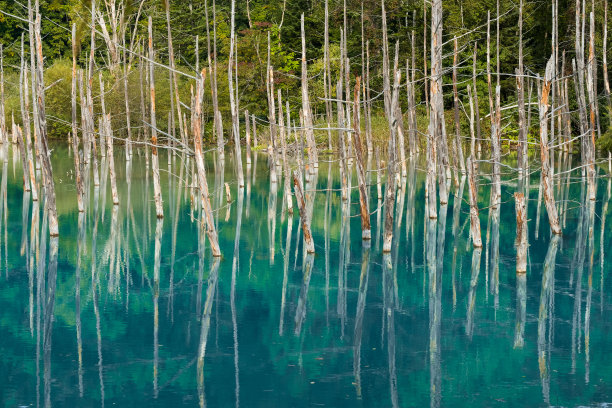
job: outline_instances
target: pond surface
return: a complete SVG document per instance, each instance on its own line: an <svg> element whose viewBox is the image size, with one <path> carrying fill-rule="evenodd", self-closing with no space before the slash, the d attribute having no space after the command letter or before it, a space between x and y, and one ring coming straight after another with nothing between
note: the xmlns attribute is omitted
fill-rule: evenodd
<svg viewBox="0 0 612 408"><path fill-rule="evenodd" d="M337 165L320 164L316 189L307 194L312 203L315 256L304 256L299 214L285 214L281 183L270 185L267 155L256 155L247 173L247 187L238 191L232 155L227 154L224 167L207 157L208 176L223 258L214 260L184 179L192 164L181 165L181 156L172 157L169 173L166 153L160 156L165 219L155 219L152 182L145 169L144 151L139 150L128 164L121 148L116 149L120 205L113 208L107 176L98 190L89 185L86 214L77 213L72 159L66 146L58 145L52 150L60 228L59 240L49 238L42 203L36 205L22 189L21 164L10 149L0 161L0 406L208 406L215 407L374 406L573 406L612 403L612 268L605 252L610 249L610 178L599 177L597 202L587 202L580 173L563 173L563 160L554 184L565 235L552 239L544 204L538 209L539 173L532 174L528 182L529 254L527 275L515 273L515 176L504 175L501 209L488 211L489 189L486 178L481 178L479 203L484 249L474 251L469 239L468 183L452 186L449 205L440 207L438 221L426 219L423 162L409 163L407 182L397 196L395 237L392 254L382 255L381 211L374 212L371 244L362 245L357 189L348 204L342 203ZM371 175L371 211L377 210L375 175ZM224 185L229 182L233 201L227 204Z"/></svg>

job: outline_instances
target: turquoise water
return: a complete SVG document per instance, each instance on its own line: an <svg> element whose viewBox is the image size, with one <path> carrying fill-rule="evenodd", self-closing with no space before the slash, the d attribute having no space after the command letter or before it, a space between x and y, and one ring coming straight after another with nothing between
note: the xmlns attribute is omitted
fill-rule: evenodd
<svg viewBox="0 0 612 408"><path fill-rule="evenodd" d="M488 211L489 191L486 178L481 179L479 203L484 249L475 251L469 240L468 188L451 186L449 205L440 207L438 221L425 219L423 162L410 163L405 187L398 194L393 253L382 255L381 210L372 214L372 242L362 245L357 190L348 204L342 204L337 166L320 165L316 190L310 183L316 255L304 257L298 215L285 214L281 183L271 186L266 155L257 155L248 170L245 190L237 190L232 156L228 153L224 167L207 157L208 177L223 257L215 263L184 180L192 163L182 166L181 156L172 157L170 170L165 153L160 157L165 219L155 219L152 180L146 175L144 155L138 154L127 164L122 149L116 148L120 205L113 208L108 180L98 191L89 185L86 214L78 215L70 152L61 144L52 150L61 236L57 241L48 237L42 203L34 205L22 187L21 164L9 150L0 168L0 400L3 406L276 406L573 406L612 403L612 311L610 263L605 257L611 237L609 213L610 179L599 177L597 202L585 202L580 173L563 173L563 161L555 185L565 235L551 239L544 205L538 210L539 173L531 174L528 206L530 243L527 275L517 277L515 270L515 218L513 197L517 184L512 174L505 174L501 209ZM233 202L226 203L224 182L229 183ZM378 208L375 184L370 202L373 212Z"/></svg>

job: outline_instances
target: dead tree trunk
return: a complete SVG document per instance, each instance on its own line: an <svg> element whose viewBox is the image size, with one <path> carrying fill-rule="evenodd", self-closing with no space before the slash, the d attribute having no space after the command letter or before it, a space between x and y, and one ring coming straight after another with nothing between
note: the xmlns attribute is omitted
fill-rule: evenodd
<svg viewBox="0 0 612 408"><path fill-rule="evenodd" d="M168 42L168 50L170 66L175 103L179 124L179 130L181 137L182 144L186 144L186 135L184 134L184 130L181 109L181 105L178 87L178 84L176 72L174 52L173 46L171 29L170 22L170 11L169 0L164 0L166 19L167 24Z"/></svg>
<svg viewBox="0 0 612 408"><path fill-rule="evenodd" d="M396 132L397 126L395 113L397 108L397 97L395 88L391 91L390 79L387 25L384 0L381 3L382 12L383 58L383 95L385 112L389 127L390 132L388 146L387 181L384 202L385 221L384 225L383 248L383 252L387 253L391 251L393 235L394 217L394 210L396 187ZM394 73L394 85L399 84L400 70Z"/></svg>
<svg viewBox="0 0 612 408"><path fill-rule="evenodd" d="M290 110L289 102L287 99L285 102L286 106L285 110L286 114L286 122L285 120L287 132L285 140L287 141L291 138L292 132L295 132L295 129L291 127L291 123Z"/></svg>
<svg viewBox="0 0 612 408"><path fill-rule="evenodd" d="M25 62L24 43L24 36L22 33L21 42L21 70L22 74L20 84L20 104L22 116L22 121L26 146L26 150L28 158L28 165L32 198L33 201L38 201L38 187L36 179L35 167L32 147L31 136L30 116L29 111L30 107L29 100L28 70L27 65Z"/></svg>
<svg viewBox="0 0 612 408"><path fill-rule="evenodd" d="M4 75L3 44L0 44L0 143L4 144L8 143L8 135L6 131L5 114L5 107L4 84Z"/></svg>
<svg viewBox="0 0 612 408"><path fill-rule="evenodd" d="M500 29L500 0L497 0L496 3L496 68L496 72L497 86L500 86Z"/></svg>
<svg viewBox="0 0 612 408"><path fill-rule="evenodd" d="M148 128L145 124L147 121L147 116L145 92L145 77L144 70L147 69L143 66L145 65L142 55L144 52L144 47L142 43L140 43L140 53L141 55L139 59L139 77L140 99L140 104L142 127L141 125L142 133L140 142L149 140L148 133ZM146 168L148 168L148 154L145 154L146 162Z"/></svg>
<svg viewBox="0 0 612 408"><path fill-rule="evenodd" d="M587 174L589 198L592 201L596 200L595 175L596 177L595 162L595 143L596 127L597 101L596 82L595 78L596 74L596 68L594 48L595 46L594 23L594 15L591 11L590 19L589 57L587 63L587 89L589 97L590 124L589 131L589 135L585 137L585 144L584 142L585 154L584 156L587 167Z"/></svg>
<svg viewBox="0 0 612 408"><path fill-rule="evenodd" d="M86 104L87 108L85 117L87 125L87 137L88 141L87 160L91 157L93 165L93 170L94 186L100 186L95 135L94 109L93 94L93 80L95 56L95 42L96 12L95 1L92 1L91 32L91 40L88 69L87 73ZM113 62L111 69L117 66ZM105 153L105 149L101 149Z"/></svg>
<svg viewBox="0 0 612 408"><path fill-rule="evenodd" d="M104 0L106 13L97 12L94 1L92 4L92 17L97 18L100 29L100 34L103 38L107 46L109 52L110 70L115 74L120 64L119 39L120 33L124 33L125 11L125 2L121 2L117 5L115 0ZM92 20L92 29L95 28L95 20ZM106 23L105 16L109 21L109 28Z"/></svg>
<svg viewBox="0 0 612 408"><path fill-rule="evenodd" d="M239 124L239 116L236 97L234 90L234 54L236 50L235 31L235 0L232 0L231 7L231 21L230 44L230 51L228 65L228 81L230 104L232 119L232 131L234 139L236 162L236 168L239 187L244 187L244 174L242 165Z"/></svg>
<svg viewBox="0 0 612 408"><path fill-rule="evenodd" d="M154 57L152 30L152 17L149 15L148 26L149 67L150 83L150 110L151 132L151 157L153 178L154 190L154 196L157 218L163 218L164 215L160 180L158 154L157 149L157 135L156 112L156 100L154 76Z"/></svg>
<svg viewBox="0 0 612 408"><path fill-rule="evenodd" d="M214 219L210 202L208 186L206 178L206 172L202 155L201 124L201 107L204 90L204 85L206 70L202 69L201 74L197 81L197 87L195 101L195 116L196 120L192 123L193 128L195 159L198 175L198 181L201 199L201 204L207 228L206 230L211 246L212 253L215 258L221 256Z"/></svg>
<svg viewBox="0 0 612 408"><path fill-rule="evenodd" d="M491 125L493 127L494 117L494 107L492 86L491 71L490 45L490 28L491 24L490 19L490 9L487 12L487 47L486 54L487 83L488 88L489 108L489 114Z"/></svg>
<svg viewBox="0 0 612 408"><path fill-rule="evenodd" d="M458 161L459 168L454 169L456 172L460 168L462 174L465 174L465 167L462 143L460 131L460 125L459 102L457 83L458 49L457 39L455 36L454 41L453 68L453 92L454 110L455 132L455 139L456 149L455 154L456 162Z"/></svg>
<svg viewBox="0 0 612 408"><path fill-rule="evenodd" d="M104 121L106 116L105 93L105 86L103 80L102 74L103 73L99 72L99 86L100 92L99 96L100 98L101 114L101 118L99 118L99 124L100 124ZM104 129L99 129L99 141L101 157L107 157L107 146L106 148L107 139L105 136ZM91 132L92 138L95 138L95 130L92 125ZM92 115L92 124L94 120Z"/></svg>
<svg viewBox="0 0 612 408"><path fill-rule="evenodd" d="M253 134L253 146L256 148L258 145L257 130L256 125L256 121L255 116L253 113L251 116L252 123L251 121L252 127L251 127Z"/></svg>
<svg viewBox="0 0 612 408"><path fill-rule="evenodd" d="M347 146L345 129L347 120L345 120L346 111L344 107L344 82L343 80L346 60L344 58L344 30L340 29L340 48L339 52L341 57L339 61L339 70L336 88L337 121L338 135L339 169L341 184L341 199L344 201L348 200L350 196L349 177L348 154L346 147Z"/></svg>
<svg viewBox="0 0 612 408"><path fill-rule="evenodd" d="M365 46L365 42L364 19L364 1L362 0L361 3L361 71L362 87L360 90L362 93L364 102L367 100L365 88L364 86L365 82L366 74L365 69L366 71ZM369 140L368 132L367 111L366 105L364 103L363 109L363 115L366 119L365 123L366 139L366 147ZM359 116L361 121L361 107L359 107Z"/></svg>
<svg viewBox="0 0 612 408"><path fill-rule="evenodd" d="M328 148L331 152L332 148L331 128L332 114L331 90L332 88L331 79L331 74L329 50L329 17L328 0L325 0L325 14L324 49L324 74L323 78L324 82L324 92L328 133Z"/></svg>
<svg viewBox="0 0 612 408"><path fill-rule="evenodd" d="M531 81L528 77L527 82L528 93L527 114L527 134L531 128L532 109L531 106L533 87L533 81Z"/></svg>
<svg viewBox="0 0 612 408"><path fill-rule="evenodd" d="M432 3L432 17L431 24L432 30L431 53L431 90L430 94L431 104L430 125L437 151L436 163L438 171L438 181L440 205L447 204L448 200L448 195L446 182L447 178L448 158L448 150L445 127L443 99L442 45L442 0L434 0ZM436 205L435 200L433 205Z"/></svg>
<svg viewBox="0 0 612 408"><path fill-rule="evenodd" d="M96 4L95 0L92 0L91 7L91 16L90 39L90 48L87 72L87 89L86 93L87 97L86 102L87 110L90 106L90 103L93 104L93 100L92 96L93 90L93 75L95 51L95 38L96 16ZM95 136L92 132L94 131L93 114L93 108L92 106L91 116L86 115L85 117L89 126L89 118L91 118L91 128L88 127L87 137L86 161L88 164L91 157L93 143L95 145ZM97 161L96 156L94 152L94 160ZM94 169L94 175L97 171L96 170L97 166ZM94 184L99 185L99 183L95 183Z"/></svg>
<svg viewBox="0 0 612 408"><path fill-rule="evenodd" d="M396 190L397 156L395 152L396 148L396 143L395 141L397 133L396 128L396 123L392 123L391 134L389 138L389 152L387 174L387 183L385 195L385 220L384 227L383 252L387 253L391 252L393 236L394 218L394 207L396 195ZM399 85L401 78L401 71L396 69L391 106L391 111L396 111L399 103Z"/></svg>
<svg viewBox="0 0 612 408"><path fill-rule="evenodd" d="M79 146L79 142L77 122L77 104L76 100L77 96L77 74L76 53L77 49L76 40L76 24L73 24L72 29L72 72L71 95L72 121L72 144L75 169L75 177L77 193L77 199L78 211L82 213L85 209L84 206L83 197L84 191L81 170Z"/></svg>
<svg viewBox="0 0 612 408"><path fill-rule="evenodd" d="M472 83L473 87L473 100L475 112L475 117L476 137L477 141L478 151L479 153L481 150L481 129L479 109L478 95L476 78L477 70L477 41L474 45L473 58Z"/></svg>
<svg viewBox="0 0 612 408"><path fill-rule="evenodd" d="M246 161L247 165L251 165L251 141L250 122L250 118L248 110L245 110L244 115L245 113L245 120L246 142L246 156L247 154Z"/></svg>
<svg viewBox="0 0 612 408"><path fill-rule="evenodd" d="M45 186L46 201L48 213L49 231L50 236L59 236L59 231L56 204L55 188L53 179L53 175L47 139L47 133L45 107L45 91L43 71L44 65L43 61L42 42L40 28L40 23L41 15L37 8L36 13L35 31L37 56L36 67L37 101L38 99L38 133L40 142L42 162L41 164L43 171Z"/></svg>
<svg viewBox="0 0 612 408"><path fill-rule="evenodd" d="M564 78L563 81L563 124L565 141L564 148L564 152L568 152L573 150L572 148L571 133L572 135L571 122L571 116L569 104L569 76L565 76L566 68L566 59L565 50L563 50L562 55L562 67L561 71Z"/></svg>
<svg viewBox="0 0 612 408"><path fill-rule="evenodd" d="M350 192L349 185L349 178L348 155L346 150L345 133L343 129L345 128L344 115L345 111L343 107L342 96L343 83L341 78L339 78L336 88L337 111L338 117L338 147L340 164L339 162L339 170L341 181L341 198L343 201L348 200ZM341 73L343 64L341 62L340 67Z"/></svg>
<svg viewBox="0 0 612 408"><path fill-rule="evenodd" d="M14 119L14 114L12 111L11 116L11 143L16 144L17 144L17 134L16 125Z"/></svg>
<svg viewBox="0 0 612 408"><path fill-rule="evenodd" d="M526 273L527 269L527 249L528 245L527 230L527 217L525 199L524 194L518 192L514 194L515 199L516 219L517 226L516 233L516 273Z"/></svg>
<svg viewBox="0 0 612 408"><path fill-rule="evenodd" d="M523 28L523 0L520 0L519 5L519 22L518 20L519 36L518 67L516 73L517 90L518 112L518 136L519 146L517 152L517 158L519 174L519 177L522 177L523 172L526 171L527 157L527 132L525 120L524 86L523 49L523 42L522 38Z"/></svg>
<svg viewBox="0 0 612 408"><path fill-rule="evenodd" d="M350 74L350 60L348 56L348 50L347 37L348 33L347 10L346 0L343 0L343 24L342 28L344 44L342 48L341 57L345 63L344 77L345 83L344 90L345 88L345 115L347 128L351 129L351 112L352 108L351 99ZM351 140L351 132L346 133L348 143L347 148L350 148ZM352 163L351 159L350 163Z"/></svg>
<svg viewBox="0 0 612 408"><path fill-rule="evenodd" d="M406 78L407 88L408 110L408 125L409 141L410 157L414 157L417 153L418 149L417 144L417 137L418 133L417 120L415 96L415 58L416 60L415 34L414 29L411 34L411 61L410 66L407 59L407 74Z"/></svg>
<svg viewBox="0 0 612 408"><path fill-rule="evenodd" d="M476 157L476 140L475 133L474 104L473 97L470 84L467 86L468 102L469 100L470 117L469 115L470 137L471 141L470 144L470 154L472 157Z"/></svg>
<svg viewBox="0 0 612 408"><path fill-rule="evenodd" d="M394 113L397 129L396 135L397 149L399 151L399 155L401 172L401 175L404 179L407 175L407 171L405 152L404 134L405 134L403 121L403 117L401 109L401 105L398 98ZM397 72L399 72L399 40L396 44L396 48L394 64L394 78Z"/></svg>
<svg viewBox="0 0 612 408"><path fill-rule="evenodd" d="M302 68L301 79L302 107L304 118L304 123L306 140L308 147L308 158L311 171L309 173L314 174L316 168L318 168L318 160L317 147L314 135L312 115L308 91L308 78L306 56L306 47L304 23L304 16L302 12L301 19L302 62L301 67Z"/></svg>
<svg viewBox="0 0 612 408"><path fill-rule="evenodd" d="M315 249L310 226L310 221L307 210L302 185L302 175L299 167L293 171L294 193L295 191L297 205L299 210L302 223L302 228L304 240L304 248L307 253L315 253Z"/></svg>
<svg viewBox="0 0 612 408"><path fill-rule="evenodd" d="M281 143L282 164L283 168L284 178L284 188L285 196L287 203L287 211L289 214L293 214L293 207L291 194L290 175L289 169L287 161L287 152L285 127L282 106L281 90L278 88L278 107L279 129L279 136Z"/></svg>
<svg viewBox="0 0 612 408"><path fill-rule="evenodd" d="M556 142L555 123L555 116L557 116L558 96L556 91L558 89L557 70L557 30L558 10L555 0L551 0L552 27L551 32L551 53L553 60L553 74L552 76L554 83L551 85L550 106L551 104L550 132L550 138L553 147L558 143ZM554 147L553 148L553 153L550 158L554 160ZM554 173L554 164L552 167ZM554 82L557 84L556 87Z"/></svg>
<svg viewBox="0 0 612 408"><path fill-rule="evenodd" d="M366 99L366 138L368 149L368 158L373 154L372 129L371 121L372 115L371 108L372 104L370 92L370 61L369 44L369 40L366 44L366 73L365 94L364 98Z"/></svg>
<svg viewBox="0 0 612 408"><path fill-rule="evenodd" d="M270 120L269 135L270 138L268 147L270 167L270 179L272 183L276 183L278 179L278 173L276 163L276 135L277 131L276 126L276 116L275 107L274 88L273 83L274 79L273 74L273 67L269 66L268 75L269 109L269 122Z"/></svg>
<svg viewBox="0 0 612 408"><path fill-rule="evenodd" d="M481 232L478 207L478 190L476 182L476 167L474 161L474 157L470 156L467 163L468 171L469 194L470 200L470 229L473 245L476 248L481 248L482 246Z"/></svg>
<svg viewBox="0 0 612 408"><path fill-rule="evenodd" d="M13 139L16 140L18 147L22 164L22 172L23 186L24 192L30 192L30 182L28 173L27 160L24 144L25 144L22 133L21 128L14 123L14 120L12 124Z"/></svg>
<svg viewBox="0 0 612 408"><path fill-rule="evenodd" d="M423 2L423 71L424 79L423 86L424 90L425 102L426 106L429 106L429 90L430 86L429 83L429 79L427 75L428 71L427 56L427 6L429 2L425 0ZM429 110L428 113L429 116Z"/></svg>
<svg viewBox="0 0 612 408"><path fill-rule="evenodd" d="M39 170L42 163L42 159L39 138L40 140L39 132L38 113L37 88L36 77L37 79L36 66L36 52L34 14L34 9L31 5L31 0L28 0L29 41L30 49L30 69L31 87L32 105L33 131L34 149L36 156L36 170Z"/></svg>
<svg viewBox="0 0 612 408"><path fill-rule="evenodd" d="M553 59L551 58L547 64L544 82L542 86L541 97L539 103L540 137L541 159L542 170L541 171L544 197L552 233L558 235L562 233L559 223L556 205L555 202L552 182L550 178L550 164L548 142L548 117L547 117L549 105L548 98L551 86L553 67Z"/></svg>
<svg viewBox="0 0 612 408"><path fill-rule="evenodd" d="M124 77L123 84L126 114L125 121L126 119L127 138L125 142L126 152L126 160L131 160L132 152L132 140L131 117L130 112L129 93L128 82L130 71L131 64L128 63L127 52L125 49L125 40L124 43Z"/></svg>
<svg viewBox="0 0 612 408"><path fill-rule="evenodd" d="M603 56L602 61L603 66L604 84L604 89L608 110L609 122L610 120L609 128L612 128L612 103L610 87L608 74L607 61L607 40L608 4L608 0L604 0L604 13L603 36L603 47L602 52Z"/></svg>
<svg viewBox="0 0 612 408"><path fill-rule="evenodd" d="M205 0L205 7L207 38L207 48L209 71L211 74L211 90L213 109L214 128L216 136L219 159L223 161L224 159L224 143L222 117L219 110L218 101L217 74L217 44L216 21L216 7L215 0L213 0L212 6L213 10L213 38L212 53L211 50L211 44L208 13L208 0Z"/></svg>
<svg viewBox="0 0 612 408"><path fill-rule="evenodd" d="M83 70L78 70L79 97L81 109L81 125L83 137L84 152L83 156L84 162L87 157L86 148L90 151L94 147L93 162L93 176L94 186L97 187L100 185L99 176L97 165L97 156L95 153L95 143L93 119L93 108L90 109L89 100L85 95L85 88L83 80Z"/></svg>
<svg viewBox="0 0 612 408"><path fill-rule="evenodd" d="M106 140L107 154L109 162L109 173L111 184L111 193L114 206L119 204L119 199L117 185L115 168L114 159L113 136L111 124L111 116L109 112L104 118L102 122L104 129L100 129L100 132L105 136Z"/></svg>
<svg viewBox="0 0 612 408"><path fill-rule="evenodd" d="M430 219L437 219L436 189L436 170L437 152L435 140L433 136L433 129L430 123L427 136L427 152L426 159L427 163L426 178L426 192L427 212Z"/></svg>
<svg viewBox="0 0 612 408"><path fill-rule="evenodd" d="M584 13L582 13L581 0L576 0L575 15L575 51L576 57L573 65L573 69L575 76L575 82L580 122L583 157L583 163L584 161L584 143L588 129L588 121L587 117L584 78L585 74L584 57Z"/></svg>
<svg viewBox="0 0 612 408"><path fill-rule="evenodd" d="M491 207L495 209L500 205L501 201L500 167L501 159L501 150L500 146L501 136L501 117L500 94L500 86L497 84L495 91L495 116L492 121L491 138L493 172L492 177Z"/></svg>
<svg viewBox="0 0 612 408"><path fill-rule="evenodd" d="M357 172L359 187L360 209L362 228L362 240L371 240L371 229L369 207L369 196L366 178L366 174L364 164L364 157L360 131L359 108L360 102L359 97L360 77L357 77L354 93L353 118L354 147L357 165Z"/></svg>
<svg viewBox="0 0 612 408"><path fill-rule="evenodd" d="M276 112L275 105L273 68L271 64L271 47L270 32L268 32L268 43L267 62L266 81L268 105L269 136L268 150L270 155L269 159L270 161L270 178L271 182L276 183L277 181L276 156L276 149L275 142L277 129L276 128Z"/></svg>

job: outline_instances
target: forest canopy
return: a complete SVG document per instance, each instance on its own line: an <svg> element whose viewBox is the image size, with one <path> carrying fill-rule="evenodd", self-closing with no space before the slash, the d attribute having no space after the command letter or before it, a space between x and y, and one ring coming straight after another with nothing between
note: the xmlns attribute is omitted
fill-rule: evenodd
<svg viewBox="0 0 612 408"><path fill-rule="evenodd" d="M270 34L271 63L275 72L275 87L282 90L296 115L299 103L301 45L300 32L300 15L304 12L308 69L314 116L324 111L323 91L325 2L302 0L239 0L236 4L235 22L237 47L238 95L240 107L257 115L266 116L266 66L268 39ZM477 48L476 69L480 102L487 100L487 79L485 74L487 57L487 22L491 34L490 54L493 76L499 66L502 104L510 104L516 100L516 82L514 71L518 63L519 33L517 23L519 11L518 1L504 0L443 1L444 109L452 109L451 70L453 59L453 38L458 38L459 53L458 86L461 97L466 97L466 87L472 76L472 56L475 44ZM91 0L39 0L42 17L43 50L48 84L55 84L48 91L49 112L61 121L50 121L52 137L67 133L70 116L70 66L72 57L71 26L76 23L78 64L84 68L89 57ZM177 69L194 76L196 65L205 66L214 46L207 39L207 30L212 42L216 36L220 112L228 117L230 109L227 94L227 62L230 45L230 0L169 0L172 39ZM99 0L97 6L100 15L97 25L96 71L101 72L108 83L119 76L110 69L112 62L103 40L102 21L119 44L134 48L126 60L135 66L146 42L148 15L153 18L153 40L158 61L168 65L168 35L164 0ZM379 1L329 0L329 29L332 78L339 72L339 48L341 32L346 17L347 43L351 82L365 70L365 46L369 48L371 77L370 85L376 95L382 88L382 38L381 5ZM389 0L385 4L390 45L398 41L400 68L409 60L414 60L417 101L423 109L426 97L422 79L428 75L431 41L431 14L429 2ZM552 51L552 2L527 0L523 5L523 50L526 75L534 76L542 72ZM21 34L26 33L25 49L28 53L26 1L0 0L0 41L3 45L7 93L7 119L19 106L12 76L18 75ZM574 56L575 2L558 0L559 55L566 53L565 75L571 75L571 60ZM595 11L595 51L601 72L602 33L604 2L599 0L586 5ZM161 129L166 126L165 107L171 103L169 77L160 70L158 88L161 117L159 121ZM131 109L138 115L138 69L128 70ZM107 98L111 112L122 113L122 93L112 87ZM178 76L181 100L189 101L191 83L188 77ZM121 10L122 18L114 34L111 16ZM210 118L212 110L205 99L204 118ZM482 117L488 113L487 103L479 103ZM602 110L603 130L607 129L607 110ZM383 109L380 98L374 101L374 110ZM602 75L597 75L600 91L604 89ZM121 59L122 47L116 47ZM412 56L413 34L415 48Z"/></svg>

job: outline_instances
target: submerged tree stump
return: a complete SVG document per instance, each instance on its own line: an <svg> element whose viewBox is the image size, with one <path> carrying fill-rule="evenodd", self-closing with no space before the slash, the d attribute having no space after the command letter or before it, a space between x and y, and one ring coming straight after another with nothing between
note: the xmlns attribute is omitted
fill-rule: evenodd
<svg viewBox="0 0 612 408"><path fill-rule="evenodd" d="M554 195L550 172L550 163L548 141L548 119L547 115L549 107L549 95L551 87L553 68L553 58L548 61L546 68L545 78L542 85L541 96L539 103L540 137L541 163L542 168L541 172L542 178L543 195L551 229L554 234L558 235L562 233L559 223L558 215Z"/></svg>
<svg viewBox="0 0 612 408"><path fill-rule="evenodd" d="M298 207L300 214L303 234L304 242L304 247L307 253L315 253L315 249L310 226L310 221L306 205L302 184L302 176L301 171L298 166L298 169L293 171L294 190Z"/></svg>

